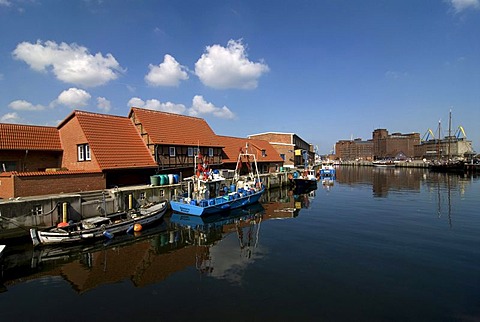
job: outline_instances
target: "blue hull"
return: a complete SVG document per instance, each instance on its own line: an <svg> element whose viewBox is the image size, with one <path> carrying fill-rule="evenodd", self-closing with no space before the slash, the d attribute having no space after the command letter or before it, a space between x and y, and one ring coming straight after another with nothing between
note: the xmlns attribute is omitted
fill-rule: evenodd
<svg viewBox="0 0 480 322"><path fill-rule="evenodd" d="M254 203L252 205L232 210L227 213L220 213L207 216L195 216L189 215L173 212L169 222L177 224L184 226L188 226L198 228L217 227L225 225L234 223L235 220L239 218L246 217L258 214L265 211L263 207L260 203Z"/></svg>
<svg viewBox="0 0 480 322"><path fill-rule="evenodd" d="M217 213L226 212L230 210L247 206L252 204L258 202L264 191L264 188L262 190L251 194L239 197L237 199L229 200L225 198L215 198L215 204L211 205L197 205L200 203L198 201L193 204L189 204L182 202L174 201L170 201L171 208L175 212L191 215L198 216L213 214Z"/></svg>

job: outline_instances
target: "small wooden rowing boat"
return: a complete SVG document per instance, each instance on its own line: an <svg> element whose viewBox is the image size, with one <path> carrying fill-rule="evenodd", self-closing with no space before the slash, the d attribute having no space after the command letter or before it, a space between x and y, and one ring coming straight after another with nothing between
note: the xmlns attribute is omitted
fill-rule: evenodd
<svg viewBox="0 0 480 322"><path fill-rule="evenodd" d="M167 201L152 205L147 208L141 208L137 210L117 213L104 216L99 216L85 219L75 223L71 223L40 231L34 228L30 229L30 235L34 246L40 245L57 244L79 242L101 238L113 238L114 234L119 233L125 233L134 229L135 224L146 225L151 224L162 219L167 209Z"/></svg>

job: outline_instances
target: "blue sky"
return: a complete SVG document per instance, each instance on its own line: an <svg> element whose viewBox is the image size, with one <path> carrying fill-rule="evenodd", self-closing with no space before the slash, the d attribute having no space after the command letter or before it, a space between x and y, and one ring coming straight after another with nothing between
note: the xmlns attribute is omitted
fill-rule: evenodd
<svg viewBox="0 0 480 322"><path fill-rule="evenodd" d="M242 137L267 131L292 132L318 147L320 153L329 153L337 140L356 138L370 139L375 128L386 128L391 132L426 134L428 128L435 132L440 120L444 131L448 130L448 115L452 109L452 132L462 125L476 152L480 152L480 0L364 0L203 1L37 0L0 0L0 122L55 126L75 109L126 116L131 106L148 108L203 117L217 134Z"/></svg>

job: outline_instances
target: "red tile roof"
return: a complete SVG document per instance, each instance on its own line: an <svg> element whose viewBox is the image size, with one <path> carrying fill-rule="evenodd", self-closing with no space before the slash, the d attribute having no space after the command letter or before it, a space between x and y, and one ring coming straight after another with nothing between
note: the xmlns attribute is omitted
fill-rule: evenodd
<svg viewBox="0 0 480 322"><path fill-rule="evenodd" d="M200 118L170 113L132 107L128 116L137 123L141 123L144 133L148 134L150 143L157 144L170 144L175 145L198 146L223 147L218 141L218 138L205 120Z"/></svg>
<svg viewBox="0 0 480 322"><path fill-rule="evenodd" d="M92 153L95 157L101 169L119 169L149 167L155 167L156 164L150 152L129 118L81 111L74 111L70 116L59 125L59 128L71 118L76 117L88 141Z"/></svg>
<svg viewBox="0 0 480 322"><path fill-rule="evenodd" d="M218 136L219 142L221 142L224 147L223 150L227 157L222 159L224 163L228 163L237 162L238 157L240 149L242 149L244 153L247 142L249 147L248 152L256 155L257 162L283 162L283 160L275 149L271 146L269 142L263 140L242 138L233 137L225 136ZM265 156L262 156L262 150L265 150Z"/></svg>
<svg viewBox="0 0 480 322"><path fill-rule="evenodd" d="M8 124L0 123L0 150L32 150L55 151L62 151L62 148L58 131L55 127L12 124Z"/></svg>
<svg viewBox="0 0 480 322"><path fill-rule="evenodd" d="M84 174L88 174L103 173L100 171L93 171L73 170L62 170L58 171L45 171L23 172L8 172L12 175L20 177L24 177L43 176L59 176L63 175Z"/></svg>

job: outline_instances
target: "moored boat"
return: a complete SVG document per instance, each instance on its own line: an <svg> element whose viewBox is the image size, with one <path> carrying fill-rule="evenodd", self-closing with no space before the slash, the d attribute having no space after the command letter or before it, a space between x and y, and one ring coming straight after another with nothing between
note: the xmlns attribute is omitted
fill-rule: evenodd
<svg viewBox="0 0 480 322"><path fill-rule="evenodd" d="M293 187L294 194L303 194L317 189L317 179L315 173L313 169L309 169L301 172L297 171L292 174L289 174L289 179Z"/></svg>
<svg viewBox="0 0 480 322"><path fill-rule="evenodd" d="M336 170L332 162L325 162L327 163L322 163L322 166L319 172L320 172L320 177L324 178L325 177L335 177L336 175Z"/></svg>
<svg viewBox="0 0 480 322"><path fill-rule="evenodd" d="M449 160L447 161L433 161L429 163L428 168L430 170L436 172L448 172L463 173L465 170L465 162L460 160Z"/></svg>
<svg viewBox="0 0 480 322"><path fill-rule="evenodd" d="M232 184L228 187L226 178L222 176L218 170L210 170L206 164L202 162L202 156L198 155L199 163L196 167L197 170L195 175L184 180L187 188L186 192L170 201L171 208L175 212L198 216L206 215L224 212L249 205L258 202L265 189L260 179L256 159L254 154L248 154L248 146L245 154L241 151L238 157L235 173ZM249 172L247 176L240 176L240 171L243 163L247 164ZM252 160L254 165L254 170L251 166Z"/></svg>
<svg viewBox="0 0 480 322"><path fill-rule="evenodd" d="M390 160L377 160L372 162L372 165L376 167L391 168L396 166L396 163L394 161Z"/></svg>
<svg viewBox="0 0 480 322"><path fill-rule="evenodd" d="M102 238L113 238L114 234L119 233L125 233L132 230L136 227L151 224L160 220L164 215L167 209L167 201L163 202L135 210L111 214L104 216L98 216L84 219L75 223L71 223L63 222L55 227L44 230L30 229L30 235L34 246L41 245L69 243L80 242Z"/></svg>

